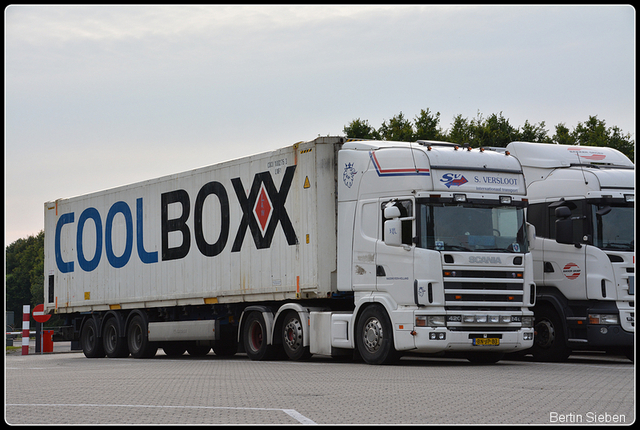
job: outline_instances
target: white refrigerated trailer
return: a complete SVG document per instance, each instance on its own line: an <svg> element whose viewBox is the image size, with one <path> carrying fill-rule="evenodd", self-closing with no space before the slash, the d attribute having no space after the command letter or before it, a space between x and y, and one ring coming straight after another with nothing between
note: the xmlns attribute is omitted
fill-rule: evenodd
<svg viewBox="0 0 640 430"><path fill-rule="evenodd" d="M323 137L269 152L104 191L45 203L45 311L67 316L66 337L78 341L87 357L150 357L161 347L168 355L202 355L212 350L220 356L243 351L252 359L283 357L302 360L313 354L337 355L358 352L368 364L391 363L405 352L462 352L472 361L495 362L505 353L532 347L535 292L530 244L533 236L525 221L525 185L520 162L510 156L438 142L395 142L350 140L339 137Z"/></svg>

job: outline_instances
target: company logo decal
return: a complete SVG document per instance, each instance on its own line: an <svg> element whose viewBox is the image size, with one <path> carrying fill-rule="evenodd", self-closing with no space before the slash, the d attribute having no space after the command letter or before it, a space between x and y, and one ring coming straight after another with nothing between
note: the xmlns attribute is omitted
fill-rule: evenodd
<svg viewBox="0 0 640 430"><path fill-rule="evenodd" d="M499 265L503 264L500 257L488 256L469 256L469 263L472 264L484 264Z"/></svg>
<svg viewBox="0 0 640 430"><path fill-rule="evenodd" d="M568 149L569 151L577 154L581 158L591 161L601 161L605 159L606 155L596 150L581 148L573 147Z"/></svg>
<svg viewBox="0 0 640 430"><path fill-rule="evenodd" d="M74 211L59 216L56 226L54 247L57 267L63 273L74 272L76 262L84 272L91 272L99 266L103 250L111 267L122 269L137 252L138 257L144 264L151 264L159 261L176 260L186 257L192 248L192 237L201 255L213 258L224 250L230 237L230 197L224 185L216 180L202 185L192 206L192 196L185 189L178 189L161 194L160 221L161 252L145 250L143 236L146 230L143 198L137 198L134 213L127 202L121 201L114 203L108 211L105 219L95 207L85 208L78 216L75 237L77 261L67 261L63 259L61 241L63 229L73 228L76 218ZM286 199L292 184L296 166L286 167L279 191L269 171L255 174L248 196L240 177L232 178L231 182L242 212L242 216L230 252L240 252L248 228L257 249L269 248L279 223L289 246L298 244L294 228L285 208ZM216 241L211 243L206 240L203 226L206 198L211 195L216 196L220 206L220 232ZM125 220L125 251L120 255L116 255L113 237L113 226L116 215ZM83 249L85 234L95 235L95 248ZM170 217L169 208L172 204L180 208L179 217ZM172 246L169 240L170 234L179 238L181 244ZM193 214L193 227L186 223Z"/></svg>
<svg viewBox="0 0 640 430"><path fill-rule="evenodd" d="M564 266L563 271L564 276L568 278L569 280L573 280L577 279L580 275L581 274L581 270L579 266L577 264L573 263L569 263Z"/></svg>
<svg viewBox="0 0 640 430"><path fill-rule="evenodd" d="M356 176L357 172L355 168L353 163L347 163L346 162L345 167L343 174L343 181L345 185L349 188L353 185L355 174Z"/></svg>
<svg viewBox="0 0 640 430"><path fill-rule="evenodd" d="M378 160L374 151L370 151L370 156L377 173L379 177L394 176L415 176L413 175L430 176L430 171L426 168L418 168L414 166L407 168L383 168L380 164Z"/></svg>
<svg viewBox="0 0 640 430"><path fill-rule="evenodd" d="M453 186L458 187L464 185L469 181L464 177L465 176L461 174L445 173L440 180L442 182L449 188Z"/></svg>

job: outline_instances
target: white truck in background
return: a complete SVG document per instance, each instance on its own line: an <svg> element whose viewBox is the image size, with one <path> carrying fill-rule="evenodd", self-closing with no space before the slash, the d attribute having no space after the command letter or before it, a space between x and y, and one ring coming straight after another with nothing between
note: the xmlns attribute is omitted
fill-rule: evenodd
<svg viewBox="0 0 640 430"><path fill-rule="evenodd" d="M612 148L520 142L511 142L505 149L520 161L525 174L529 204L527 211L527 221L534 225L537 237L533 252L537 295L534 311L536 335L532 352L535 358L544 361L563 361L574 350L595 350L623 353L630 359L634 359L635 313L634 309L635 227L634 199L635 193L635 166L624 154Z"/></svg>
<svg viewBox="0 0 640 430"><path fill-rule="evenodd" d="M66 316L66 337L79 343L87 357L153 357L161 347L167 355L203 354L230 355L242 350L253 360L284 357L299 361L315 354L338 356L356 352L369 364L390 363L409 351L429 353L452 351L465 354L471 362L496 362L504 354L532 347L535 291L530 243L534 235L525 222L526 190L521 165L514 157L440 142L354 141L339 137L322 137L269 152L83 196L45 202L45 311Z"/></svg>

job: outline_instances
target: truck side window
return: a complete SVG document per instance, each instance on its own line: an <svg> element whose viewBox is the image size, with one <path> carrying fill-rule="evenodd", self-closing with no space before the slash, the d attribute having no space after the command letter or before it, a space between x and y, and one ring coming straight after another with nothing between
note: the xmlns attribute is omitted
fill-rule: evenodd
<svg viewBox="0 0 640 430"><path fill-rule="evenodd" d="M393 204L400 209L401 218L410 217L414 217L413 210L413 200L398 200ZM406 220L402 222L402 243L411 246L413 242L412 240L413 236L413 224L412 220ZM388 219L384 217L384 209L388 206L389 202L384 202L381 207L382 215L382 239L384 242L384 222L388 220Z"/></svg>
<svg viewBox="0 0 640 430"><path fill-rule="evenodd" d="M537 236L545 238L549 238L549 232L547 220L547 211L548 203L539 203L537 204L531 204L527 209L527 221L535 226Z"/></svg>

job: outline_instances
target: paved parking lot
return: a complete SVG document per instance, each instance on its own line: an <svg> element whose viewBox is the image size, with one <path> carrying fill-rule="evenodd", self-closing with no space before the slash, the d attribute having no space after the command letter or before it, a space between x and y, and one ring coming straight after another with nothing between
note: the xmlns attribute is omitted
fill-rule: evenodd
<svg viewBox="0 0 640 430"><path fill-rule="evenodd" d="M406 357L396 366L372 366L361 363L342 363L319 355L306 362L251 362L244 354L222 359L215 356L170 358L160 351L154 359L87 359L79 352L44 354L21 356L19 352L6 355L6 383L5 420L11 424L539 424L557 423L598 424L598 419L612 424L614 419L629 424L635 420L634 389L634 364L622 357L596 355L572 356L567 363L546 364L523 360L505 360L493 365L473 365L462 359Z"/></svg>

